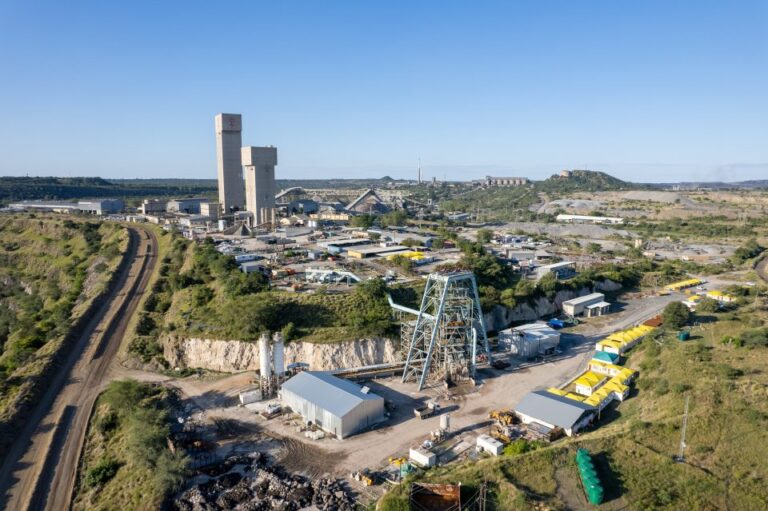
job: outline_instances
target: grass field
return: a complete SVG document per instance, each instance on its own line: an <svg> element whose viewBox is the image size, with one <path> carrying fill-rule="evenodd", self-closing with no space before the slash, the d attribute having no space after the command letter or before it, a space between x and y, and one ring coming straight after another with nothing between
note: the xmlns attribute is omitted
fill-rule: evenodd
<svg viewBox="0 0 768 511"><path fill-rule="evenodd" d="M692 339L686 342L677 341L673 332L666 333L657 342L648 338L631 353L627 364L639 370L640 374L631 398L604 414L597 429L526 454L487 459L427 471L417 479L438 482L460 482L469 492L484 481L489 483L491 498L487 509L595 509L586 503L574 461L576 449L583 446L593 454L597 470L606 488L606 500L598 509L675 510L707 510L712 509L757 510L768 508L768 463L768 400L768 332L765 328L768 311L765 297L760 297L735 312L720 313L692 329ZM685 397L691 397L684 464L673 461L679 447ZM407 497L396 490L383 498L380 509L384 511L407 509Z"/></svg>

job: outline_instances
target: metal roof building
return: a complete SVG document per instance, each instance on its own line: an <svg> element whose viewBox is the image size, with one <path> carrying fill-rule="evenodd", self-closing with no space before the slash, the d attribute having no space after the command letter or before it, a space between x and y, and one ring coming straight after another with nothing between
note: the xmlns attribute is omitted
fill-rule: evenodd
<svg viewBox="0 0 768 511"><path fill-rule="evenodd" d="M314 424L325 431L334 435L341 439L354 434L385 419L384 399L351 382L337 377L327 372L314 372L306 371L298 374L283 384L279 394L283 404L302 416L305 422Z"/></svg>
<svg viewBox="0 0 768 511"><path fill-rule="evenodd" d="M527 358L552 353L559 344L562 335L544 322L537 322L535 323L527 324L501 331L498 336L499 345L500 349L506 350L520 358Z"/></svg>
<svg viewBox="0 0 768 511"><path fill-rule="evenodd" d="M568 436L571 436L589 424L597 412L596 408L571 399L550 393L546 391L536 391L527 394L514 410L525 424L536 423L552 429L556 427L562 428Z"/></svg>

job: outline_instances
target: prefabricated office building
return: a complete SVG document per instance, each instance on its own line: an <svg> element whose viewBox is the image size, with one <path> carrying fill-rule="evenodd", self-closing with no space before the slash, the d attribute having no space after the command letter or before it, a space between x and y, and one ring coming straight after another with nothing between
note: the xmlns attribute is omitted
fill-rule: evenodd
<svg viewBox="0 0 768 511"><path fill-rule="evenodd" d="M280 397L283 404L302 416L306 423L313 423L319 428L342 439L365 429L385 419L384 399L351 382L334 376L327 372L316 372L306 371L298 374L283 384L280 391Z"/></svg>

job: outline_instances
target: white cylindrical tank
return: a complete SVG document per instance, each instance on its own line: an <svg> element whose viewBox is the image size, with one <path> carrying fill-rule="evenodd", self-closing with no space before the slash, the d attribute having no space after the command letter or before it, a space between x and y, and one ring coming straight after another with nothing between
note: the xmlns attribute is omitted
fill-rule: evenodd
<svg viewBox="0 0 768 511"><path fill-rule="evenodd" d="M283 376L285 372L284 353L284 339L282 333L276 332L273 336L274 343L272 348L274 372L277 377Z"/></svg>
<svg viewBox="0 0 768 511"><path fill-rule="evenodd" d="M450 414L444 414L440 416L440 428L446 431L448 431L450 427Z"/></svg>
<svg viewBox="0 0 768 511"><path fill-rule="evenodd" d="M263 378L270 378L272 374L271 371L271 359L269 337L265 332L259 339L259 350L260 372L260 376Z"/></svg>

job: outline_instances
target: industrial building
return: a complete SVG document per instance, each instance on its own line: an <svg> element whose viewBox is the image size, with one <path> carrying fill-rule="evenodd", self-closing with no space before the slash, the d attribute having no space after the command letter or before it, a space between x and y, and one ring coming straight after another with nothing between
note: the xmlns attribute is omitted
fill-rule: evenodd
<svg viewBox="0 0 768 511"><path fill-rule="evenodd" d="M122 199L94 199L92 200L82 200L78 201L78 208L80 212L88 214L101 215L119 212L124 209L124 205Z"/></svg>
<svg viewBox="0 0 768 511"><path fill-rule="evenodd" d="M193 198L184 198L168 201L166 211L172 213L182 213L199 215L201 212L201 204L209 201L209 199L200 197Z"/></svg>
<svg viewBox="0 0 768 511"><path fill-rule="evenodd" d="M399 245L392 245L386 246L376 245L370 246L351 247L347 249L346 253L347 257L358 259L362 259L382 255L388 255L400 253L410 252L410 248Z"/></svg>
<svg viewBox="0 0 768 511"><path fill-rule="evenodd" d="M158 199L144 199L138 210L144 215L162 213L166 212L167 206L167 201Z"/></svg>
<svg viewBox="0 0 768 511"><path fill-rule="evenodd" d="M220 214L221 209L221 205L217 202L204 202L200 204L200 214L207 217L212 220L217 220Z"/></svg>
<svg viewBox="0 0 768 511"><path fill-rule="evenodd" d="M384 398L368 392L367 387L361 387L351 382L334 376L327 372L315 372L305 371L296 375L282 385L280 397L283 404L302 416L305 422L314 424L319 428L342 439L361 431L385 420Z"/></svg>
<svg viewBox="0 0 768 511"><path fill-rule="evenodd" d="M99 215L109 214L119 212L125 208L122 199L106 199L81 200L77 202L57 201L49 201L35 200L18 202L9 204L10 209L33 211L47 211L59 213L81 213Z"/></svg>
<svg viewBox="0 0 768 511"><path fill-rule="evenodd" d="M608 313L611 304L605 301L605 295L601 293L593 293L562 302L563 312L572 317L583 315L587 317L601 316Z"/></svg>
<svg viewBox="0 0 768 511"><path fill-rule="evenodd" d="M241 158L245 171L245 182L246 210L253 214L253 225L274 224L275 218L275 197L276 193L275 174L275 167L277 163L277 150L274 146L258 147L249 146L241 148Z"/></svg>
<svg viewBox="0 0 768 511"><path fill-rule="evenodd" d="M219 200L224 214L229 214L244 207L245 203L245 197L243 176L241 160L242 134L242 118L240 114L227 114L223 113L215 116L216 143L217 155L217 171Z"/></svg>
<svg viewBox="0 0 768 511"><path fill-rule="evenodd" d="M602 224L619 225L624 223L624 219L619 217L612 217L594 216L582 215L560 214L556 217L557 222L572 223L581 223Z"/></svg>
<svg viewBox="0 0 768 511"><path fill-rule="evenodd" d="M575 262L566 261L556 263L542 266L536 268L536 280L539 280L545 276L553 273L558 280L562 280L576 276Z"/></svg>
<svg viewBox="0 0 768 511"><path fill-rule="evenodd" d="M549 429L561 428L569 437L583 429L592 422L597 412L596 407L546 391L541 390L532 392L526 395L514 410L524 424L534 423Z"/></svg>
<svg viewBox="0 0 768 511"><path fill-rule="evenodd" d="M519 358L531 358L537 356L552 354L558 345L559 345L561 334L549 326L544 322L537 322L512 328L499 332L498 341L500 350L507 351Z"/></svg>
<svg viewBox="0 0 768 511"><path fill-rule="evenodd" d="M528 184L529 182L528 178L520 177L500 177L486 176L482 182L485 186L492 187L509 187L522 186Z"/></svg>

